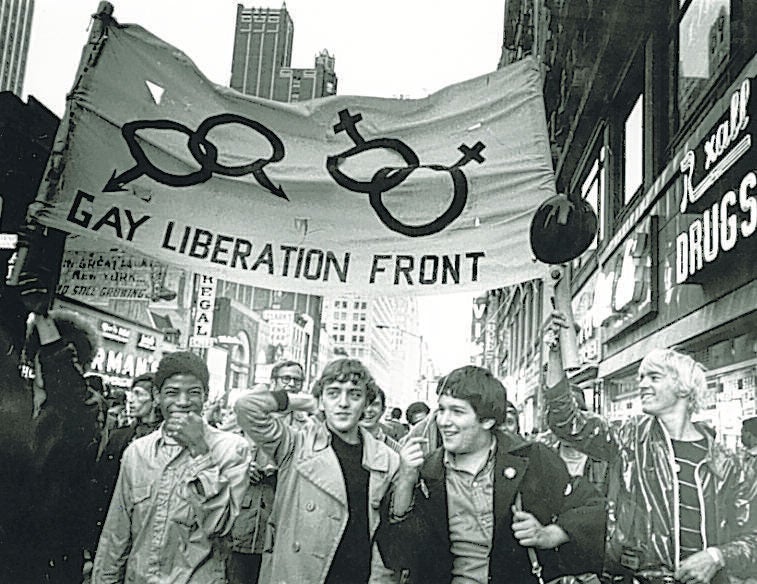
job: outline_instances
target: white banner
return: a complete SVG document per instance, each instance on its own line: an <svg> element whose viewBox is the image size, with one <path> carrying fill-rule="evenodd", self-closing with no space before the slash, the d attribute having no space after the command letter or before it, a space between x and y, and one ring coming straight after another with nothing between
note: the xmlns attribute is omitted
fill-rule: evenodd
<svg viewBox="0 0 757 584"><path fill-rule="evenodd" d="M60 175L53 183L43 182L34 212L40 222L83 237L69 242L69 246L105 250L114 244L202 273L271 288L312 293L432 293L490 289L541 276L544 267L532 259L527 230L535 208L555 192L539 72L535 62L529 58L495 72L446 88L419 101L340 96L290 104L252 98L210 83L184 54L137 26L110 24L97 54L72 93L69 118L62 123L58 140L67 146L48 177Z"/></svg>

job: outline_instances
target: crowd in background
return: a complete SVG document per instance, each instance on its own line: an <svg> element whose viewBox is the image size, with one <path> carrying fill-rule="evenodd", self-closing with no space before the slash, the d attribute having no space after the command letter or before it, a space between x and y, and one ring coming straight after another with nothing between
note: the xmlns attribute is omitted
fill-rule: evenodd
<svg viewBox="0 0 757 584"><path fill-rule="evenodd" d="M302 364L288 360L275 365L270 384L244 391L235 403L207 402L209 375L203 359L190 351L164 355L155 373L137 376L127 391L110 391L98 377L83 374L95 348L94 334L74 315L30 310L29 301L17 305L2 329L2 452L0 538L0 582L118 582L255 583L313 582L335 584L378 583L571 582L715 583L756 581L757 558L757 417L743 421L742 449L732 453L717 442L712 430L691 420L704 379L703 368L691 358L666 348L652 352L640 363L639 380L643 413L615 426L590 411L564 374L556 330L567 325L560 313L553 315L546 341L549 347L545 392L548 431L529 437L520 436L517 407L508 401L504 386L487 370L471 365L453 370L438 381L438 410L416 401L405 410L387 409L386 394L359 360L344 358L330 363L312 388L305 388ZM31 382L20 374L19 363L29 365Z"/></svg>

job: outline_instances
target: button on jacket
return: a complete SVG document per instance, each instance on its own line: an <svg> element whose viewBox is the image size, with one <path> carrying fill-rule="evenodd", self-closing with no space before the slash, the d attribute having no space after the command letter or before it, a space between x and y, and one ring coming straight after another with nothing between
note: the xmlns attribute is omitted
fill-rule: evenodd
<svg viewBox="0 0 757 584"><path fill-rule="evenodd" d="M183 446L167 443L161 429L135 441L124 452L121 468L96 554L93 571L93 584L127 583L152 584L221 584L225 582L225 560L228 545L221 539L228 534L239 510L248 480L247 473L250 456L248 445L242 437L214 429L205 423L205 439L209 448L208 453L193 458Z"/></svg>
<svg viewBox="0 0 757 584"><path fill-rule="evenodd" d="M267 411L260 394L248 393L237 401L235 408L239 425L264 450L272 457L279 468L274 505L267 527L260 581L269 584L323 584L348 520L347 494L340 464L330 444L331 435L324 422L314 420L301 429L292 428L274 414ZM398 455L361 428L363 443L362 467L369 471L368 518L371 539L375 533L379 522L379 507L399 466ZM381 560L374 544L373 551L371 583L386 581L386 570L380 570Z"/></svg>

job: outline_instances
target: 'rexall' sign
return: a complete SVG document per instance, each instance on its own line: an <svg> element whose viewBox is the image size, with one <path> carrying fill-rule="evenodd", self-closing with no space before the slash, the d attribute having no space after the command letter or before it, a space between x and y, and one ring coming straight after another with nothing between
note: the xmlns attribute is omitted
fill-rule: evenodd
<svg viewBox="0 0 757 584"><path fill-rule="evenodd" d="M686 152L680 164L683 186L679 212L693 217L687 228L681 230L676 237L676 283L700 283L712 279L711 271L719 273L735 266L736 256L749 255L748 248L754 244L749 241L757 227L757 168L754 144L755 136L755 79L745 79L731 94L727 109L698 145Z"/></svg>

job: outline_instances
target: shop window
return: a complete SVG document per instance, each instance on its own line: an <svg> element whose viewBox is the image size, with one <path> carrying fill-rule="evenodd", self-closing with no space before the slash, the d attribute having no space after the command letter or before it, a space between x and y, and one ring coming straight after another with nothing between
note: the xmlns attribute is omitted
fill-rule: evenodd
<svg viewBox="0 0 757 584"><path fill-rule="evenodd" d="M580 190L581 197L588 202L597 215L598 219L598 227L596 236L588 251L596 250L598 243L605 237L605 209L607 198L607 149L603 142L603 138L600 138L600 144L594 148L593 154L588 160L582 172L581 181L576 188ZM586 253L573 261L573 269L577 269L586 262L591 253Z"/></svg>
<svg viewBox="0 0 757 584"><path fill-rule="evenodd" d="M627 204L642 186L643 178L643 119L644 97L642 92L636 99L624 122L623 135L623 203Z"/></svg>
<svg viewBox="0 0 757 584"><path fill-rule="evenodd" d="M682 122L711 87L711 83L720 73L729 60L731 40L730 35L731 23L730 0L680 0L678 26L678 86L677 91L679 119Z"/></svg>

